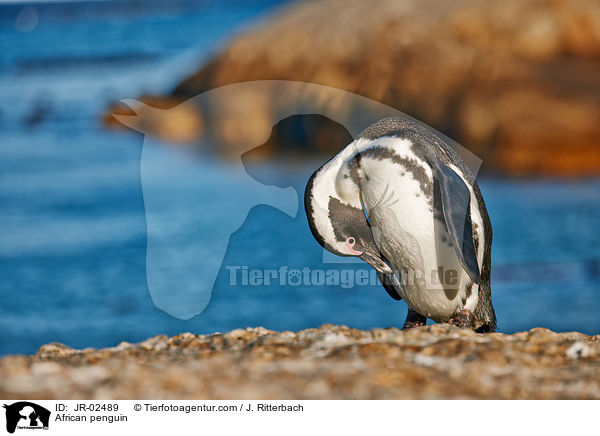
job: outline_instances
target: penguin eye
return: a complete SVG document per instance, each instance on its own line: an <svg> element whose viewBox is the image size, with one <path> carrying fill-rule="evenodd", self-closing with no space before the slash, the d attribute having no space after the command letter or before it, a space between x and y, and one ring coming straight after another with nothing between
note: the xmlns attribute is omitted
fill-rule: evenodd
<svg viewBox="0 0 600 436"><path fill-rule="evenodd" d="M356 241L355 242L355 238L351 237L348 237L346 240L347 243L352 246L354 245Z"/></svg>

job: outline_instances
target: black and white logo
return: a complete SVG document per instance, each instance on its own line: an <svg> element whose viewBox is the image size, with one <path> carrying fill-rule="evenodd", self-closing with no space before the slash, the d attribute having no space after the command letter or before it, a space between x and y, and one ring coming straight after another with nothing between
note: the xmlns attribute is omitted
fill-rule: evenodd
<svg viewBox="0 0 600 436"><path fill-rule="evenodd" d="M34 403L25 401L21 401L8 405L2 405L6 410L6 430L10 433L14 433L16 429L28 429L48 429L50 416L51 412L45 408Z"/></svg>

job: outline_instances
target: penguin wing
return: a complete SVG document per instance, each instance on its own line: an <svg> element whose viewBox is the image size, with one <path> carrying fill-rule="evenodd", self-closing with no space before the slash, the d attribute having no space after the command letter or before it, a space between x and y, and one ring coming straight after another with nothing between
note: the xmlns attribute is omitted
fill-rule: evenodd
<svg viewBox="0 0 600 436"><path fill-rule="evenodd" d="M480 283L481 279L480 270L478 265L476 249L474 245L472 224L470 211L471 193L468 187L460 176L453 170L435 159L430 160L435 173L435 178L439 185L444 219L453 244L460 262L472 280L476 283Z"/></svg>

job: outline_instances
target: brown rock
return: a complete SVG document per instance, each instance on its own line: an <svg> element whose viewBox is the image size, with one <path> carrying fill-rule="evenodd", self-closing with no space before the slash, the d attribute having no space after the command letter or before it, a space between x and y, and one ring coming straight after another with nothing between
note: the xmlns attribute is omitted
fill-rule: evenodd
<svg viewBox="0 0 600 436"><path fill-rule="evenodd" d="M452 137L481 157L490 169L519 175L548 174L569 176L600 173L600 17L600 3L594 0L496 0L484 2L473 0L442 2L435 0L323 0L294 4L275 14L267 24L236 37L224 51L179 85L167 99L181 101L218 86L251 80L274 79L296 80L326 85L354 92L394 107L429 124ZM246 128L265 120L259 113L269 109L253 96L240 96L242 104L255 108ZM172 135L190 121L165 126ZM235 130L223 125L224 134L235 135Z"/></svg>
<svg viewBox="0 0 600 436"><path fill-rule="evenodd" d="M218 399L420 399L424 398L531 399L600 399L600 336L591 337L578 333L558 333L538 328L512 335L496 334L482 335L448 325L433 325L406 331L391 329L357 330L335 325L325 325L319 328L294 332L275 332L261 328L238 330L223 334L199 335L184 333L171 338L161 335L137 344L122 344L114 348L77 350L54 344L44 345L34 356L10 356L0 359L0 397L13 399L60 398L80 399L191 398Z"/></svg>

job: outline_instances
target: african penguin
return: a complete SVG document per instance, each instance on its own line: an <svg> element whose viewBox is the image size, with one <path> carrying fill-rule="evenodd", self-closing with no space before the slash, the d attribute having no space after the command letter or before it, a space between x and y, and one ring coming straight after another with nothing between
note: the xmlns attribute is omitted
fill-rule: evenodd
<svg viewBox="0 0 600 436"><path fill-rule="evenodd" d="M496 317L492 304L490 283L492 228L482 195L471 171L455 151L433 132L413 121L394 117L378 121L362 132L353 142L311 175L305 191L305 207L310 228L316 240L327 250L341 256L357 256L376 269L381 283L390 296L397 300L404 299L409 308L404 328L424 325L427 318L482 332L495 331Z"/></svg>

